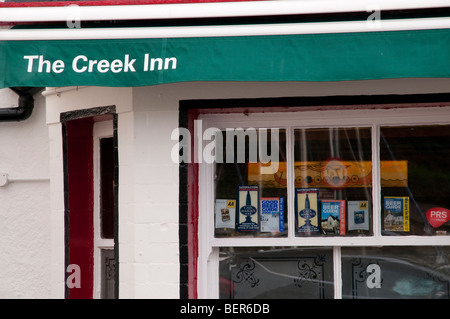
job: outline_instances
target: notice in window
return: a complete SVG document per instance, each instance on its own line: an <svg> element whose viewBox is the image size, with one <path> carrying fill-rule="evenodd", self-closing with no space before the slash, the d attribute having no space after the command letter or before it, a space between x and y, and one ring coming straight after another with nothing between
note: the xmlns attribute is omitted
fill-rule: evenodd
<svg viewBox="0 0 450 319"><path fill-rule="evenodd" d="M296 189L296 208L297 230L298 235L303 236L311 236L320 234L319 228L318 203L318 189Z"/></svg>

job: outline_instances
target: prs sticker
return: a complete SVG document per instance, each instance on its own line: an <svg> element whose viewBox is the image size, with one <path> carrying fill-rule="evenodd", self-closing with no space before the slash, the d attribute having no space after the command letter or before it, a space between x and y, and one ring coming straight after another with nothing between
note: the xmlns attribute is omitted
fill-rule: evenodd
<svg viewBox="0 0 450 319"><path fill-rule="evenodd" d="M437 228L444 224L445 223L450 220L450 210L445 208L437 207L435 207L430 209L426 212L426 216L428 221L432 227Z"/></svg>

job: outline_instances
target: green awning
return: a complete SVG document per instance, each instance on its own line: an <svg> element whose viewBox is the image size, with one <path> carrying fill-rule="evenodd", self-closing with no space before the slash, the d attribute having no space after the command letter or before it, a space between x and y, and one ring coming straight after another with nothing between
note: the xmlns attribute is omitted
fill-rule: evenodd
<svg viewBox="0 0 450 319"><path fill-rule="evenodd" d="M88 40L14 41L0 41L0 87L30 86L35 87L52 87L77 85L126 87L190 81L335 81L417 77L440 78L450 77L450 28L428 30L285 35L218 37Z"/></svg>

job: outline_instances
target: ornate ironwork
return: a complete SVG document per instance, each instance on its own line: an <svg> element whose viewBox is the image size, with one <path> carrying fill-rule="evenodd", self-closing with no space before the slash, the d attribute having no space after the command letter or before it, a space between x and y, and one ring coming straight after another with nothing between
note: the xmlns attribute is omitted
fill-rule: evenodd
<svg viewBox="0 0 450 319"><path fill-rule="evenodd" d="M250 284L252 288L257 287L260 281L260 280L254 276L254 274L255 264L253 260L250 259L244 263L240 263L239 270L236 274L233 279L233 282L238 283L240 283L244 281Z"/></svg>
<svg viewBox="0 0 450 319"><path fill-rule="evenodd" d="M325 273L325 265L326 259L324 255L316 255L297 258L287 257L250 257L241 263L236 264L231 277L233 284L245 285L250 289L255 289L255 294L259 296L266 293L270 293L273 289L286 289L288 292L290 284L298 289L303 289L305 294L313 294L318 298L324 298L325 294L325 285L324 281ZM289 269L283 269L276 266L279 263L293 267ZM270 283L277 279L281 281L279 286L272 286ZM242 286L238 289L242 292L246 289ZM263 276L260 279L259 275ZM256 290L263 289L260 291Z"/></svg>
<svg viewBox="0 0 450 319"><path fill-rule="evenodd" d="M114 280L115 276L115 258L105 257L105 276L107 280Z"/></svg>
<svg viewBox="0 0 450 319"><path fill-rule="evenodd" d="M359 295L358 290L358 286L367 281L369 275L367 272L367 266L370 264L375 264L379 265L378 260L372 259L364 259L364 263L361 257L356 257L351 260L352 270L352 298L357 299ZM381 279L381 283L384 281Z"/></svg>
<svg viewBox="0 0 450 319"><path fill-rule="evenodd" d="M323 285L323 266L326 260L324 255L319 255L314 257L307 257L303 258L297 263L298 273L298 277L294 280L294 284L301 289L305 282L317 282L321 285Z"/></svg>

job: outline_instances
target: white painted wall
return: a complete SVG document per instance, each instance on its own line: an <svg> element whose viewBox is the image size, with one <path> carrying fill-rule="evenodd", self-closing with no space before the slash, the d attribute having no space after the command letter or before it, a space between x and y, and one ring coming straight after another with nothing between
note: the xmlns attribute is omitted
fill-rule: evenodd
<svg viewBox="0 0 450 319"><path fill-rule="evenodd" d="M30 118L21 122L0 122L0 173L5 173L9 175L10 183L0 188L0 298L50 298L51 287L50 282L51 270L49 266L51 229L49 228L50 220L49 152L49 141L45 119L45 100L38 93L35 97L35 106L34 111ZM17 95L7 90L0 90L0 106L5 107L17 107ZM26 181L22 179L44 179L41 181Z"/></svg>
<svg viewBox="0 0 450 319"><path fill-rule="evenodd" d="M17 107L18 104L17 95L15 92L10 89L6 88L7 89L0 89L0 108L4 108Z"/></svg>
<svg viewBox="0 0 450 319"><path fill-rule="evenodd" d="M178 104L170 100L170 106L160 104L160 100L152 94L159 95L160 88L105 88L86 87L82 88L46 89L47 122L51 142L50 146L52 189L52 240L54 269L64 269L64 221L62 143L61 135L60 112L110 105L115 105L118 116L119 174L119 251L120 265L119 270L121 298L179 298L178 231L178 165L171 161L170 153L171 149L170 136L172 131L178 124ZM60 271L52 278L53 296L60 297L64 295L64 273Z"/></svg>

